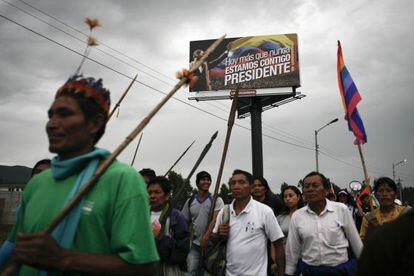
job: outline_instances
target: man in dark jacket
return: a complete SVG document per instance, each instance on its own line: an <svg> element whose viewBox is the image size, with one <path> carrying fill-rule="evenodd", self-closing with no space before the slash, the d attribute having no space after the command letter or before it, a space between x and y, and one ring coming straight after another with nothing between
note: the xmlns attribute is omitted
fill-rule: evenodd
<svg viewBox="0 0 414 276"><path fill-rule="evenodd" d="M186 271L186 260L189 250L189 236L188 225L184 217L179 210L172 208L168 208L171 189L171 186L167 178L159 176L151 180L148 184L148 189L151 211L151 218L153 231L156 242L157 248L161 261L159 275L167 276L184 275L184 271Z"/></svg>

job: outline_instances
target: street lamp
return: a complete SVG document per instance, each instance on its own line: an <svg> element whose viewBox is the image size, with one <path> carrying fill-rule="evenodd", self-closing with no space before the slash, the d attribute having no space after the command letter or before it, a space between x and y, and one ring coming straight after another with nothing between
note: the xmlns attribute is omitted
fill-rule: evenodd
<svg viewBox="0 0 414 276"><path fill-rule="evenodd" d="M394 163L392 164L393 172L393 179L395 183L395 180L396 170L395 170L397 166L403 164L407 162L407 159L405 159L401 160L401 161L394 164ZM399 185L400 183L399 187L400 191L399 190L400 195L400 199L402 202L402 185L400 181Z"/></svg>
<svg viewBox="0 0 414 276"><path fill-rule="evenodd" d="M317 136L320 131L324 128L332 124L337 122L338 120L338 118L336 118L334 119L317 130L315 130L315 148L316 166L316 171L319 172L318 156L319 152L319 146L317 140Z"/></svg>

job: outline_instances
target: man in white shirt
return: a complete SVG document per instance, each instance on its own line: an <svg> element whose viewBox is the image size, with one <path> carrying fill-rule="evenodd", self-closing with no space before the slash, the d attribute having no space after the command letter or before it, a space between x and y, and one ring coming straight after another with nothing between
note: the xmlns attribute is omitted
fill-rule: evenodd
<svg viewBox="0 0 414 276"><path fill-rule="evenodd" d="M228 224L222 223L223 213L224 208L219 212L213 232L216 239L220 236L227 237L226 266L226 276L233 276L240 275L247 276L266 275L267 269L268 254L266 245L268 239L274 244L276 251L276 262L279 276L284 274L285 260L283 241L283 234L271 208L255 200L251 196L251 186L253 183L253 178L250 173L240 170L234 170L230 186L234 199L230 206L230 219Z"/></svg>
<svg viewBox="0 0 414 276"><path fill-rule="evenodd" d="M303 191L308 205L300 209L294 213L291 219L286 247L286 275L292 275L299 274L308 276L315 275L356 275L356 258L349 258L348 251L351 247L354 256L358 258L362 249L362 243L357 231L351 215L347 207L343 204L327 200L325 197L329 192L330 187L329 182L323 174L316 172L311 172L303 179Z"/></svg>

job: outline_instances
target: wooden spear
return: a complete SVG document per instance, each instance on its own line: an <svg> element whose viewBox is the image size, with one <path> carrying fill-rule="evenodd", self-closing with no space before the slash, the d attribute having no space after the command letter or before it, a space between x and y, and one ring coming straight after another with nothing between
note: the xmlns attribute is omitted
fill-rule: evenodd
<svg viewBox="0 0 414 276"><path fill-rule="evenodd" d="M201 153L195 164L189 174L186 179L186 181L189 181L196 170L210 149L213 142L216 138L218 134L218 130L217 130L210 139L210 140Z"/></svg>
<svg viewBox="0 0 414 276"><path fill-rule="evenodd" d="M136 80L138 75L136 74L135 76L125 91L122 95L121 97L115 105L111 112L110 113L108 117L108 121L110 120L112 116L115 112L117 108L119 108L121 103L125 97Z"/></svg>
<svg viewBox="0 0 414 276"><path fill-rule="evenodd" d="M171 171L175 166L183 157L185 155L195 142L195 139L186 149L179 157L174 163L168 170L164 175L165 178Z"/></svg>
<svg viewBox="0 0 414 276"><path fill-rule="evenodd" d="M226 136L220 165L214 192L209 212L208 221L205 232L208 230L212 221L214 210L216 203L222 175L223 170L224 166L230 139L232 128L234 124L239 92L239 88L237 88L235 92L229 116ZM202 271L203 257L203 250L202 254L197 270L197 275Z"/></svg>
<svg viewBox="0 0 414 276"><path fill-rule="evenodd" d="M205 148L204 148L196 162L191 171L178 190L174 195L175 201L165 206L163 210L159 219L159 221L162 227L166 226L165 225L166 219L171 210L174 206L177 207L177 202L183 192L186 185L201 162L209 150L213 142L216 138L218 133L218 131L216 131L211 138L208 144L206 144ZM163 233L163 229L162 228L161 233Z"/></svg>
<svg viewBox="0 0 414 276"><path fill-rule="evenodd" d="M154 116L176 92L183 86L189 82L188 76L183 76L180 80L166 96L161 101L138 125L125 139L106 160L100 163L100 164L90 179L85 183L81 189L52 221L43 232L51 234L58 225L92 188L106 170L120 154L129 144L144 128ZM224 40L225 35L224 35L213 43L205 52L201 59L194 63L189 70L192 73L203 63L211 52L215 50L218 45ZM3 271L3 275L13 275L18 268L18 264L13 263Z"/></svg>
<svg viewBox="0 0 414 276"><path fill-rule="evenodd" d="M226 157L229 144L232 128L234 124L237 107L238 97L239 93L239 89L237 88L233 98L231 109L228 121L227 131L222 156L216 183L212 201L211 204L209 212L209 217L207 227L208 227L211 222L213 215L215 206L217 199L219 189L222 175L224 167Z"/></svg>
<svg viewBox="0 0 414 276"><path fill-rule="evenodd" d="M131 164L132 167L134 164L134 163L137 153L139 147L143 136L143 132L142 132L140 137L136 148L134 154Z"/></svg>
<svg viewBox="0 0 414 276"><path fill-rule="evenodd" d="M187 177L184 181L183 184L176 193L174 198L178 200L180 196L184 190L186 184L190 179L199 165L202 161L209 150L210 149L213 142L216 138L218 134L218 131L216 131L210 139L210 141L206 145L200 155L192 169Z"/></svg>
<svg viewBox="0 0 414 276"><path fill-rule="evenodd" d="M176 92L189 81L184 76L174 87L162 100L138 125L125 139L106 160L103 161L96 170L92 177L87 181L82 188L78 193L58 215L51 223L44 232L51 233L66 216L72 209L93 186L99 179L100 177L105 171L120 154L133 140L145 127L151 120L155 115ZM190 68L190 72L195 71L205 60L212 51L221 43L225 36L223 36L217 40L208 48L203 56L200 60L193 64L192 68Z"/></svg>

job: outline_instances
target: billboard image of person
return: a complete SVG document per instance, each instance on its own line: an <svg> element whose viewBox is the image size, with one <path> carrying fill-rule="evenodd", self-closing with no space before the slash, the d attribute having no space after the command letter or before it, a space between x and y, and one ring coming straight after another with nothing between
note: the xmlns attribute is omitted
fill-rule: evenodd
<svg viewBox="0 0 414 276"><path fill-rule="evenodd" d="M229 90L238 88L243 89L254 89L284 87L300 87L297 34L285 34L283 35L273 35L232 38L225 39L223 43L210 55L208 59L195 73L199 78L197 82L190 90L191 92ZM191 63L200 58L213 40L190 41L190 55Z"/></svg>

